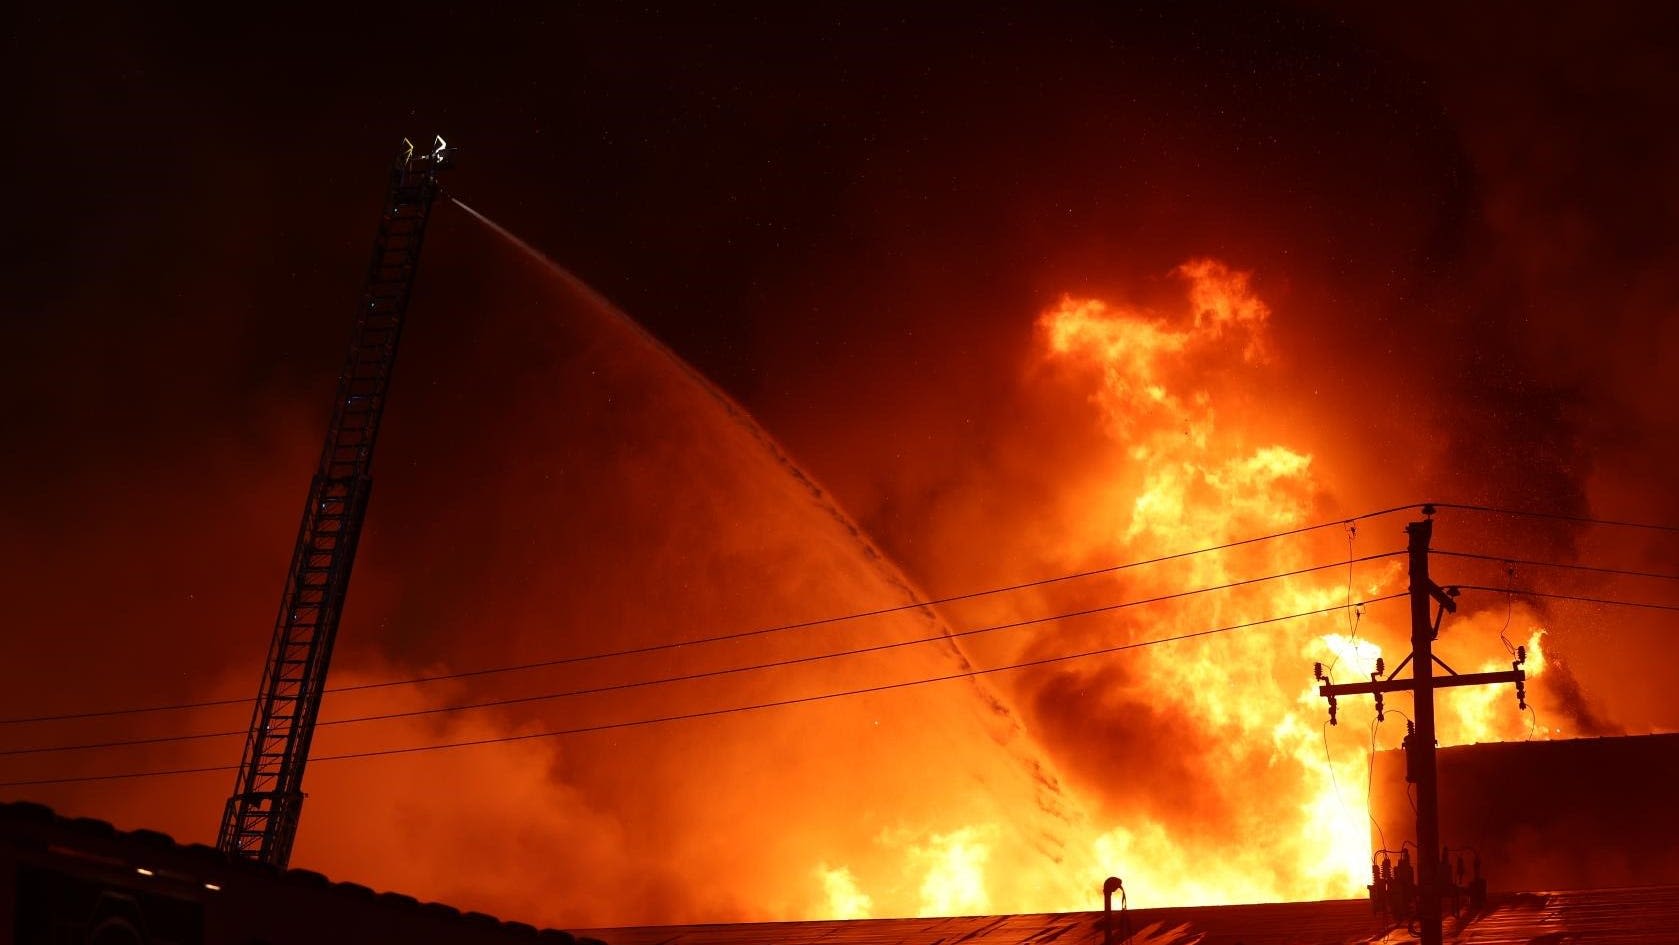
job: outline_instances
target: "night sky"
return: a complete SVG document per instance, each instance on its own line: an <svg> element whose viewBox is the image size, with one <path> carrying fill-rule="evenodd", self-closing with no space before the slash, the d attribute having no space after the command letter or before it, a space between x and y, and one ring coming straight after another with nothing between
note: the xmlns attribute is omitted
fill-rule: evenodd
<svg viewBox="0 0 1679 945"><path fill-rule="evenodd" d="M1674 14L1651 5L1347 12L1328 4L1071 6L884 13L847 7L657 8L564 3L520 17L468 5L184 13L151 7L14 13L4 33L10 220L0 229L1 585L10 604L0 661L0 717L239 694L254 686L396 144L440 133L461 150L443 186L585 280L752 413L916 586L938 594L1031 578L1069 563L1033 551L1058 474L1078 468L1078 434L1023 391L1037 315L1067 294L1164 307L1185 259L1212 257L1246 273L1270 306L1279 374L1251 398L1255 428L1318 456L1328 482L1316 507L1329 518L1431 498L1604 517L1679 523L1674 367L1679 364L1679 71ZM599 556L599 568L651 582L672 541L639 517L617 523L588 496L521 517L521 490L614 453L617 400L593 400L588 332L507 315L548 305L530 270L466 213L439 201L399 362L342 664L375 676L540 654L529 635L498 642L474 616L526 579L510 562ZM1609 636L1601 612L1570 656L1617 731L1672 730L1679 707L1627 657L1671 637L1643 622ZM174 807L87 787L0 791L205 841L232 777L213 776ZM1531 523L1473 537L1538 557L1591 557L1672 570L1671 544L1600 545L1593 532ZM182 763L170 755L136 753L1 769L29 777ZM587 918L756 916L747 906L644 907ZM691 574L727 584L734 547ZM646 485L649 496L705 487L680 475ZM400 874L350 877L381 887L417 882ZM574 604L597 618L623 609L597 600ZM237 760L236 740L194 758ZM475 896L442 883L430 895Z"/></svg>
<svg viewBox="0 0 1679 945"><path fill-rule="evenodd" d="M889 413L900 392L859 390L854 378L936 362L918 395L963 402L984 394L989 366L960 356L964 339L995 335L1000 310L1036 311L1047 297L1166 270L1188 251L1220 255L1344 311L1312 326L1331 346L1325 376L1343 378L1358 355L1417 359L1421 378L1498 405L1543 440L1574 435L1554 421L1605 381L1599 357L1669 300L1658 269L1668 249L1669 59L1655 15L1625 11L1504 17L1443 10L1348 22L1308 6L1227 10L1122 5L1024 14L975 9L961 15L642 11L567 6L511 21L439 9L386 23L371 14L224 20L156 12L22 17L8 37L17 145L6 151L15 209L8 235L8 381L19 443L52 443L54 476L13 463L14 495L103 467L116 450L168 453L172 439L211 426L240 428L252 409L319 390L358 284L392 139L443 132L464 149L449 188L583 276L758 413L815 468L823 440L851 452L907 433L829 411ZM970 314L927 327L913 315L931 301ZM1628 421L1592 434L1625 451ZM875 432L829 438L828 421ZM1473 450L1481 432L1439 430ZM1640 412L1635 392L1618 390L1616 408Z"/></svg>

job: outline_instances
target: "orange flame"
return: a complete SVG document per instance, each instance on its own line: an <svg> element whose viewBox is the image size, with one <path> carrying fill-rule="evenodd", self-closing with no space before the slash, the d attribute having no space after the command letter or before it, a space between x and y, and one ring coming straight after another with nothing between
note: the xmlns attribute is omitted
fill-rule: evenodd
<svg viewBox="0 0 1679 945"><path fill-rule="evenodd" d="M1398 741L1402 728L1378 726L1370 700L1346 700L1333 730L1307 668L1322 659L1340 679L1369 677L1386 647L1402 649L1408 636L1403 605L1364 616L1351 603L1404 590L1403 559L1391 558L1348 568L1302 573L1175 601L1117 630L1138 642L1312 610L1335 613L1129 651L1117 662L1083 664L1017 681L1014 693L1050 741L1063 728L1081 740L1092 716L1117 718L1097 751L1133 762L1121 770L1078 762L1088 748L1060 746L1080 790L1099 798L1083 850L1071 851L1063 866L1084 875L1125 874L1134 897L1161 905L1358 896L1368 879L1372 823L1367 802L1371 752ZM1080 514L1054 551L1070 569L1119 560L1136 560L1300 527L1324 516L1329 494L1310 456L1252 421L1270 407L1257 398L1275 358L1265 336L1272 310L1255 294L1250 275L1202 258L1172 271L1185 285L1186 308L1168 314L1066 296L1038 319L1045 368L1082 386L1105 438L1106 475L1067 488ZM996 825L979 825L901 845L905 875L919 882L920 914L1088 908L1044 895L1050 884L990 862L986 838ZM1106 592L1136 599L1280 574L1392 547L1356 546L1351 531L1345 539L1298 538L1191 557L1129 575ZM1447 740L1516 735L1522 720L1491 690L1461 690L1441 704L1441 733ZM1064 625L1051 643L1021 644L1017 655L1064 651L1097 638L1111 643L1116 628ZM1478 616L1453 637L1486 643L1496 637ZM1529 644L1531 674L1544 666L1537 631ZM1408 825L1376 825L1408 836ZM1409 704L1387 708L1408 715Z"/></svg>

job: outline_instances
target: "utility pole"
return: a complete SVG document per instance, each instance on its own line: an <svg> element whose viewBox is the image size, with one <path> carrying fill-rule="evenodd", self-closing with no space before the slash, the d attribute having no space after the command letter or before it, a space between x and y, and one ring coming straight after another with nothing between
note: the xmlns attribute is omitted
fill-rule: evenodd
<svg viewBox="0 0 1679 945"><path fill-rule="evenodd" d="M1434 690L1457 686L1515 683L1518 705L1525 710L1525 647L1519 647L1511 671L1459 674L1431 652L1445 613L1456 611L1457 587L1443 589L1429 578L1428 557L1435 507L1425 504L1423 520L1407 524L1409 562L1412 653L1384 678L1380 659L1369 682L1333 684L1324 676L1321 663L1315 668L1321 695L1328 699L1330 724L1337 724L1337 696L1360 694L1374 695L1378 721L1384 717L1383 693L1408 691L1414 693L1414 730L1406 740L1406 779L1417 785L1418 915L1422 945L1442 945L1441 893L1448 878L1439 876L1440 862ZM1411 678L1394 678L1407 662L1413 665ZM1430 600L1437 602L1440 608L1430 620ZM1437 663L1448 675L1433 675Z"/></svg>

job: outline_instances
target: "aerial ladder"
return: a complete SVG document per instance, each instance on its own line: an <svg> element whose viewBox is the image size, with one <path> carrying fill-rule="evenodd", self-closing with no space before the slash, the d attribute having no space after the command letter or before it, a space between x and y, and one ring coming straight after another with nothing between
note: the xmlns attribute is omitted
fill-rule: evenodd
<svg viewBox="0 0 1679 945"><path fill-rule="evenodd" d="M406 138L392 168L389 195L381 217L365 291L355 322L349 353L340 377L324 448L309 490L233 794L226 803L217 845L226 854L287 867L304 798L302 782L371 485L370 468L397 348L432 204L439 190L437 174L451 164L451 148L438 136L429 152L419 153Z"/></svg>

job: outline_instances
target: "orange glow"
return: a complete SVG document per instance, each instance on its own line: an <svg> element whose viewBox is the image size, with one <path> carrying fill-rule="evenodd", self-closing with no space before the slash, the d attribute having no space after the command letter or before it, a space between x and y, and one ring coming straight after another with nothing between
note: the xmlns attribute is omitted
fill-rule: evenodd
<svg viewBox="0 0 1679 945"><path fill-rule="evenodd" d="M872 917L873 900L858 889L854 875L844 868L832 869L822 864L817 870L826 898L825 914L838 919L858 919Z"/></svg>
<svg viewBox="0 0 1679 945"><path fill-rule="evenodd" d="M1346 699L1332 728L1310 670L1320 660L1339 681L1362 678L1407 649L1404 603L1348 604L1404 590L1403 558L1303 570L1403 546L1396 519L1290 537L1024 591L901 611L906 600L1137 561L1335 520L1349 512L1280 388L1291 366L1255 276L1203 258L1173 268L1159 308L1065 296L1037 316L1016 392L1077 458L999 448L993 466L1042 472L1028 503L984 479L944 494L955 524L924 531L935 566L899 567L741 407L576 285L552 285L529 336L542 338L555 311L588 343L588 371L562 372L569 348L508 385L614 410L609 422L493 387L479 396L533 412L510 419L545 435L508 438L501 479L463 512L427 504L480 460L469 450L442 451L431 483L375 507L332 683L342 685L635 647L884 608L886 616L610 661L328 696L324 719L629 682L906 641L1232 584L1215 592L848 658L498 709L321 729L315 755L521 736L911 681L1125 644L1185 639L1025 670L711 718L314 766L294 865L467 908L561 926L1056 911L1094 908L1101 877L1122 875L1134 906L1360 896L1370 857L1369 751L1398 744L1403 717L1377 727L1369 700ZM208 840L228 782L222 778L140 783L121 795L66 792L65 808ZM1543 667L1539 614L1515 604L1448 619L1439 652L1460 669L1508 666L1498 632L1528 633L1531 673ZM1441 700L1441 743L1529 736L1508 688L1460 691ZM223 765L237 750L204 741L179 748L180 766ZM203 683L218 696L246 694L260 648L249 662ZM255 589L234 620L260 626L269 598ZM1309 610L1321 615L1208 635L1186 636ZM397 421L388 448L430 456ZM165 721L136 721L135 735L167 734ZM290 540L283 520L265 540L280 549Z"/></svg>
<svg viewBox="0 0 1679 945"><path fill-rule="evenodd" d="M1241 402L1230 382L1264 384L1270 309L1254 292L1249 275L1214 260L1199 258L1174 270L1185 287L1185 309L1161 314L1066 297L1040 319L1046 358L1091 378L1096 388L1090 396L1114 445L1112 474L1080 501L1112 527L1074 537L1081 554L1116 560L1142 558L1301 526L1312 520L1324 491L1309 455L1283 441L1253 437L1240 423ZM1363 763L1346 750L1332 779L1318 722L1323 712L1303 670L1327 648L1358 672L1381 651L1373 643L1322 633L1339 614L1127 654L1144 667L1146 704L1168 710L1194 733L1195 777L1220 782L1196 789L1224 796L1235 833L1250 838L1236 847L1159 816L1121 820L1096 834L1095 854L1111 870L1130 869L1153 903L1229 902L1355 894L1369 858L1365 822L1352 807L1362 801ZM1346 574L1328 573L1290 578L1184 601L1161 616L1145 635L1179 632L1334 606L1347 598ZM1142 596L1284 572L1319 563L1295 541L1241 552L1199 556L1139 579L1130 593ZM1386 588L1394 573L1366 565L1357 594Z"/></svg>
<svg viewBox="0 0 1679 945"><path fill-rule="evenodd" d="M985 654L981 662L1074 649L1085 643L1156 639L1280 615L1331 609L1333 613L1222 635L1195 638L1015 679L1010 693L1027 711L1028 727L1044 733L1082 795L1104 798L1082 825L1062 868L1085 875L1124 874L1134 897L1158 905L1358 896L1368 879L1372 827L1366 801L1370 751L1398 743L1404 719L1378 728L1370 700L1342 700L1339 727L1330 728L1309 667L1320 659L1338 680L1367 678L1384 652L1409 649L1403 601L1356 613L1345 604L1405 590L1402 556L1271 580L1173 601L1170 606L1099 625L1059 624L1052 642L966 645ZM1309 455L1258 422L1275 360L1267 334L1271 309L1256 295L1249 275L1203 258L1173 270L1184 289L1185 306L1164 313L1065 296L1038 320L1045 380L1080 387L1106 441L1102 473L1068 487L1062 499L1077 510L1054 547L1065 569L1139 559L1295 528L1328 517L1330 491ZM921 915L1088 907L1044 894L1044 877L989 856L984 839L1000 825L976 824L905 846L904 875L921 878ZM1290 572L1352 556L1403 548L1396 525L1380 539L1338 534L1272 542L1163 564L1108 582L1105 597L1141 598ZM1449 738L1512 736L1524 722L1508 689L1486 688L1441 701L1440 730ZM1467 644L1478 667L1498 644L1492 614L1450 623L1444 652ZM1086 764L1088 739L1112 740L1095 752L1141 766ZM1409 699L1389 697L1388 711L1408 717ZM1529 645L1531 672L1543 666L1536 634ZM1409 824L1383 827L1408 836ZM1055 743L1058 730L1076 741Z"/></svg>
<svg viewBox="0 0 1679 945"><path fill-rule="evenodd" d="M909 861L912 871L921 872L924 877L920 887L919 916L969 915L984 914L992 911L991 899L986 889L987 865L991 858L991 846L988 839L996 830L966 827L952 833L933 836L927 843L911 847Z"/></svg>
<svg viewBox="0 0 1679 945"><path fill-rule="evenodd" d="M1438 700L1440 744L1449 745L1549 737L1554 732L1538 728L1536 718L1517 711L1511 688L1507 687L1467 687L1452 689L1442 693ZM1542 643L1546 631L1536 627L1531 630L1525 642L1527 659L1522 668L1526 671L1530 689L1547 668ZM1483 658L1464 671L1483 672L1511 669L1512 657L1507 653L1504 658Z"/></svg>

